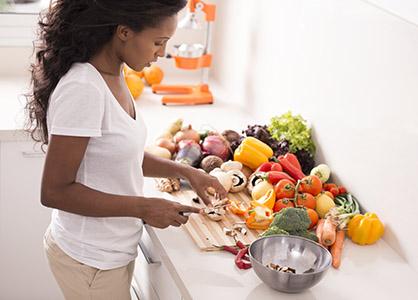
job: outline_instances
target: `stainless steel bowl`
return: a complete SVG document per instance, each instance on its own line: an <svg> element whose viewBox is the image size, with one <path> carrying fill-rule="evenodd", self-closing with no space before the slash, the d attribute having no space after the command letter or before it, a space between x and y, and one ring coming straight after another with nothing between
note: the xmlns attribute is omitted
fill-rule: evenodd
<svg viewBox="0 0 418 300"><path fill-rule="evenodd" d="M330 252L325 248L317 243L305 238L294 236L274 235L258 239L251 244L249 250L249 255L254 271L261 280L273 289L288 293L295 293L300 292L313 286L321 280L331 265L332 259ZM296 273L287 273L280 271L276 271L266 266L272 263L285 267L289 267L295 269Z"/></svg>

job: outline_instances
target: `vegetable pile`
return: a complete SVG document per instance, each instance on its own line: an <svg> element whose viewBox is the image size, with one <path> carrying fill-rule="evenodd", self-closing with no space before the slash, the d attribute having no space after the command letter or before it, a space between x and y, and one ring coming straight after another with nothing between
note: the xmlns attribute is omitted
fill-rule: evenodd
<svg viewBox="0 0 418 300"><path fill-rule="evenodd" d="M184 126L181 119L172 123L154 145L147 147L146 151L156 155L198 168L216 178L229 193L245 192L251 196L250 206L237 200L229 200L227 210L243 219L243 223L249 229L262 230L261 236L266 236L279 234L305 237L321 244L331 252L333 259L332 265L336 268L340 266L343 246L346 234L355 244L366 245L375 243L384 234L384 226L375 213L361 214L359 202L344 186L329 182L331 178L331 169L325 164L314 165L314 156L316 147L311 136L311 131L305 120L300 115L294 116L290 111L280 116L273 117L269 125L249 125L240 135L237 131L229 129L220 133L208 130L197 131L190 125ZM161 191L169 192L178 190L178 183L172 179L157 185ZM241 260L247 253L243 249L236 264L240 268L245 269L251 266ZM222 220L224 216L220 216L212 221Z"/></svg>

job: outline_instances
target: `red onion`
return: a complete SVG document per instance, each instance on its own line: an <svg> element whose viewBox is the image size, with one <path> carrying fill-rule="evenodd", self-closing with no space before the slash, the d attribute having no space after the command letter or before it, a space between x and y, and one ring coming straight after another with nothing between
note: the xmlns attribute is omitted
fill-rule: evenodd
<svg viewBox="0 0 418 300"><path fill-rule="evenodd" d="M219 157L225 161L228 160L228 159L230 155L230 151L228 142L223 138L217 135L210 135L212 136L207 136L204 140L202 144L202 148L205 153L218 156Z"/></svg>

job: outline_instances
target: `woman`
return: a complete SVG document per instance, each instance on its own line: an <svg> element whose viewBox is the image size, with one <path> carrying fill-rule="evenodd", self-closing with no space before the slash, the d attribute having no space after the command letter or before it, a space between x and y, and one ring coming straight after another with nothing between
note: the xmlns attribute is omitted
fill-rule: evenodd
<svg viewBox="0 0 418 300"><path fill-rule="evenodd" d="M145 126L139 113L135 109L132 98L124 81L122 70L124 63L138 72L164 55L166 44L175 31L178 11L186 5L185 0L56 0L40 22L40 43L36 55L36 61L32 68L33 92L29 97L27 107L33 138L48 145L41 190L41 200L43 205L54 208L50 226L45 236L44 244L51 269L66 299L130 299L129 290L143 221L151 226L162 228L181 225L188 222L184 212L199 213L197 208L158 198L145 198L142 192L144 176L159 177L180 177L188 180L199 196L208 204L207 188L212 187L223 197L227 194L216 179L193 168L144 154L144 145L146 137Z"/></svg>

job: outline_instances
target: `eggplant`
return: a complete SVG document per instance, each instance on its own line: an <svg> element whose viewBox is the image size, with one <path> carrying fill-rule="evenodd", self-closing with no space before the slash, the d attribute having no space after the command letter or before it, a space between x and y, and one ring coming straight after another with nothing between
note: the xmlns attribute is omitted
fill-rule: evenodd
<svg viewBox="0 0 418 300"><path fill-rule="evenodd" d="M195 167L197 167L201 161L202 153L200 146L197 144L192 143L186 145L182 148L181 148L177 154L175 161L181 163L189 165Z"/></svg>

